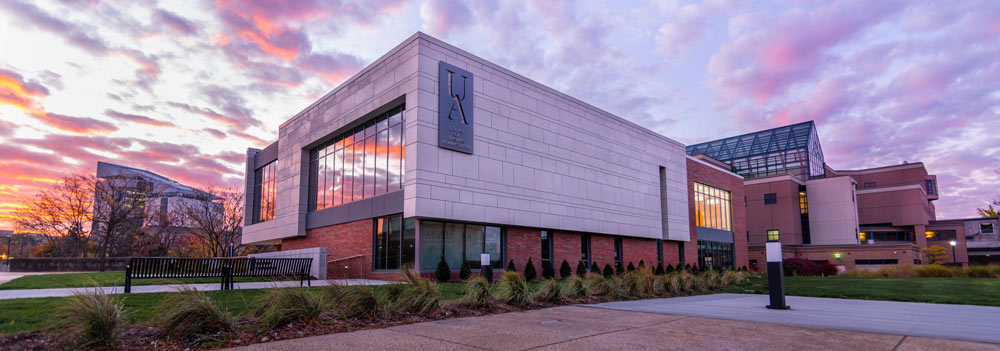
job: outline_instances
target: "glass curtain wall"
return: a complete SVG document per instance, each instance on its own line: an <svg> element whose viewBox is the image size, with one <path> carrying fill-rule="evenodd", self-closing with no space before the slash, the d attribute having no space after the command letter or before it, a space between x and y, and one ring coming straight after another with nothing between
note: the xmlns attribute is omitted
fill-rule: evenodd
<svg viewBox="0 0 1000 351"><path fill-rule="evenodd" d="M373 243L373 268L378 269L398 269L404 265L414 263L415 242L414 219L408 219L404 220L401 215L374 218Z"/></svg>
<svg viewBox="0 0 1000 351"><path fill-rule="evenodd" d="M254 211L253 223L257 223L266 221L273 220L275 216L276 198L276 172L277 162L273 161L262 167L257 170L254 175L255 184Z"/></svg>
<svg viewBox="0 0 1000 351"><path fill-rule="evenodd" d="M503 268L503 232L501 227L458 223L451 222L421 221L420 226L420 238L421 266L422 270L432 270L436 268L439 262L443 257L451 270L458 270L463 262L468 262L469 266L474 269L481 268L480 259L480 254L489 253L493 268Z"/></svg>
<svg viewBox="0 0 1000 351"><path fill-rule="evenodd" d="M710 241L706 241L698 240L698 248L699 262L706 267L713 268L720 268L735 269L733 257L734 245L730 243L726 243Z"/></svg>
<svg viewBox="0 0 1000 351"><path fill-rule="evenodd" d="M401 190L405 156L404 151L403 128L405 114L402 107L397 107L384 114L376 117L352 131L339 135L329 142L313 150L311 154L310 200L312 211L336 206Z"/></svg>
<svg viewBox="0 0 1000 351"><path fill-rule="evenodd" d="M788 174L806 179L812 176L822 176L825 172L822 166L824 158L813 122L806 122L688 146L685 151L690 155L702 154L729 164L734 172L748 179L784 174Z"/></svg>
<svg viewBox="0 0 1000 351"><path fill-rule="evenodd" d="M727 231L732 231L732 216L731 193L725 190L700 183L694 182L694 189L696 225L701 227L717 229Z"/></svg>

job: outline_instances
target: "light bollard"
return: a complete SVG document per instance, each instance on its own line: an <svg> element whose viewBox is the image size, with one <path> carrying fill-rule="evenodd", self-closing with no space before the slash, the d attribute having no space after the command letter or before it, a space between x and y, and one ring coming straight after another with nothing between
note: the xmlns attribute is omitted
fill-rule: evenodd
<svg viewBox="0 0 1000 351"><path fill-rule="evenodd" d="M480 268L481 273L486 279L490 283L492 283L493 275L490 254L484 252L481 256L481 270Z"/></svg>
<svg viewBox="0 0 1000 351"><path fill-rule="evenodd" d="M765 307L771 309L787 310L791 308L785 302L784 277L783 268L781 243L777 241L768 241L766 245L767 268L769 288L770 304Z"/></svg>

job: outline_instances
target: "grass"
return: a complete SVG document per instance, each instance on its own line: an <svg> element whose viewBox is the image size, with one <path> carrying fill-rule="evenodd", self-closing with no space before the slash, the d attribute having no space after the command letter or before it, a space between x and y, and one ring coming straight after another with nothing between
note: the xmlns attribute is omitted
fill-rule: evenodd
<svg viewBox="0 0 1000 351"><path fill-rule="evenodd" d="M6 334L27 331L34 331L41 330L46 327L51 319L51 312L57 309L65 303L68 297L50 297L48 298L31 298L7 300L0 300L0 334ZM227 311L233 316L243 316L253 311L257 306L257 300L270 289L248 289L244 290L210 291L205 292L218 306ZM173 293L138 293L125 295L123 303L126 311L126 316L130 322L148 322L155 316L156 307ZM463 296L466 283L445 283L439 285L441 293L440 301L457 300ZM537 291L539 282L529 282L528 287L531 292ZM389 286L374 286L377 291L389 290Z"/></svg>
<svg viewBox="0 0 1000 351"><path fill-rule="evenodd" d="M785 277L786 295L795 296L822 297L856 299L977 305L992 306L1000 306L1000 279L976 278L865 278L843 277ZM767 294L768 290L766 278L751 278L747 284L729 287L727 292L738 293L752 293Z"/></svg>
<svg viewBox="0 0 1000 351"><path fill-rule="evenodd" d="M23 276L0 285L0 290L27 289L67 288L91 287L96 286L124 286L124 272L90 272L84 273L49 274ZM221 278L189 278L179 279L157 278L155 279L132 279L132 285L156 285L186 283L190 284L203 283L221 283ZM271 281L275 279L266 277L235 277L234 282Z"/></svg>

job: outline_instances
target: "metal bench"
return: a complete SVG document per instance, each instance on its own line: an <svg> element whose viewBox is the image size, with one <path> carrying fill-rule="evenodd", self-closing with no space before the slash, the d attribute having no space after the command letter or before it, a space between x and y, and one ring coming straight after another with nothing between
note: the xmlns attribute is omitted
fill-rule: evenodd
<svg viewBox="0 0 1000 351"><path fill-rule="evenodd" d="M131 279L178 278L221 278L221 290L233 289L233 277L298 277L300 281L300 287L307 283L311 286L311 270L312 258L177 258L155 257L130 258L125 274L125 293L131 293Z"/></svg>

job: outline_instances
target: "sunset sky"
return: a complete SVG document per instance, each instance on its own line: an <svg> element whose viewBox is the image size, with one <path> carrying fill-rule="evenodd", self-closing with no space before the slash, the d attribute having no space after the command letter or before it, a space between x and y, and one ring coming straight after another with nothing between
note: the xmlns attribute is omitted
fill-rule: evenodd
<svg viewBox="0 0 1000 351"><path fill-rule="evenodd" d="M11 229L9 214L37 190L70 173L95 170L98 160L147 169L191 185L239 186L242 182L246 147L262 147L276 139L278 125L419 30L686 144L807 120L816 120L828 163L838 170L923 161L940 182L939 218L970 217L1000 190L1000 105L1000 1L647 1L404 1L390 0L346 1L163 1L143 5L136 1L39 1L1 0L0 13L0 229Z"/></svg>

